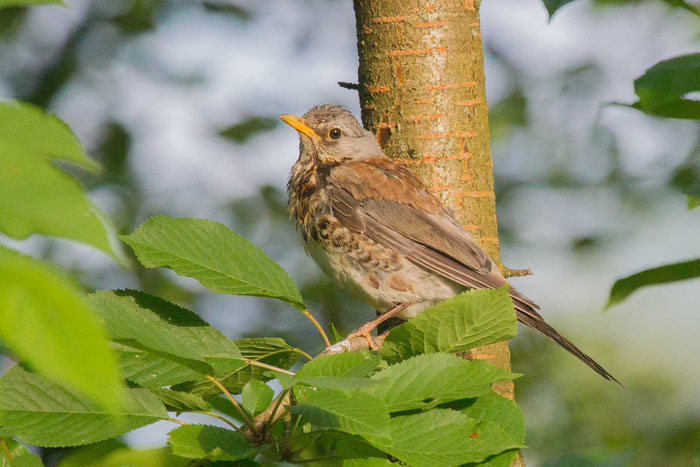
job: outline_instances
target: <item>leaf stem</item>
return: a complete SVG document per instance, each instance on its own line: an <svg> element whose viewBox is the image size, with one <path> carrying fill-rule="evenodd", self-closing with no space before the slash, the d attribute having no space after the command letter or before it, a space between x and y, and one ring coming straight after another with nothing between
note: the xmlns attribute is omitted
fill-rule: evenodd
<svg viewBox="0 0 700 467"><path fill-rule="evenodd" d="M13 458L12 454L9 448L6 443L4 438L0 438L0 444L2 447L6 457L9 462L11 462Z"/></svg>
<svg viewBox="0 0 700 467"><path fill-rule="evenodd" d="M299 348L294 347L290 348L296 353L297 353L305 357L309 360L313 360L315 358L311 356L311 355Z"/></svg>
<svg viewBox="0 0 700 467"><path fill-rule="evenodd" d="M250 365L268 369L277 372L283 373L292 376L297 376L294 372L284 369L258 361L249 359L244 360Z"/></svg>
<svg viewBox="0 0 700 467"><path fill-rule="evenodd" d="M187 425L190 423L174 418L168 418L164 420L171 422L181 425Z"/></svg>
<svg viewBox="0 0 700 467"><path fill-rule="evenodd" d="M275 419L275 416L284 399L286 395L289 391L289 389L286 389L280 393L280 394L277 398L275 405L270 415L266 421L265 419L265 430L268 431L273 427L278 419Z"/></svg>
<svg viewBox="0 0 700 467"><path fill-rule="evenodd" d="M232 421L225 417L212 411L194 411L188 413L197 413L210 416L218 419L224 422L233 428L235 431L240 432L240 428L233 423Z"/></svg>
<svg viewBox="0 0 700 467"><path fill-rule="evenodd" d="M330 347L331 345L330 341L325 332L323 328L319 323L313 316L307 308L301 309L300 307L300 310L314 325L317 329L321 335L324 341L326 347Z"/></svg>
<svg viewBox="0 0 700 467"><path fill-rule="evenodd" d="M207 379L208 379L220 389L226 396L232 404L239 412L243 418L244 422L253 433L255 433L254 425L252 421L247 414L231 394L218 380L217 378L207 375Z"/></svg>

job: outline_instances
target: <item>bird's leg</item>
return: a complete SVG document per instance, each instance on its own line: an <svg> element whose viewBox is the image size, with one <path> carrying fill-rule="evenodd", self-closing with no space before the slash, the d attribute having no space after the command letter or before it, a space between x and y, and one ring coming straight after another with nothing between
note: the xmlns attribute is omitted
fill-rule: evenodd
<svg viewBox="0 0 700 467"><path fill-rule="evenodd" d="M354 337L365 337L368 341L372 350L378 350L370 335L371 331L375 329L380 324L396 315L407 308L412 303L402 303L395 306L386 312L374 319L369 321L349 334L346 339Z"/></svg>

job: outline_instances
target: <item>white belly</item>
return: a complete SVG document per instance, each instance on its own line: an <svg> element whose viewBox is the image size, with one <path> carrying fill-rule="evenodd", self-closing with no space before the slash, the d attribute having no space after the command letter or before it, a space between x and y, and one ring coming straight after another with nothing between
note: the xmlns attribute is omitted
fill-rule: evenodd
<svg viewBox="0 0 700 467"><path fill-rule="evenodd" d="M464 287L429 272L411 262L405 257L401 258L398 270L387 270L375 269L371 271L355 259L343 253L327 250L313 240L306 243L306 250L323 271L339 285L358 299L382 313L401 303L413 303L397 316L405 320L411 318L424 309L463 291Z"/></svg>

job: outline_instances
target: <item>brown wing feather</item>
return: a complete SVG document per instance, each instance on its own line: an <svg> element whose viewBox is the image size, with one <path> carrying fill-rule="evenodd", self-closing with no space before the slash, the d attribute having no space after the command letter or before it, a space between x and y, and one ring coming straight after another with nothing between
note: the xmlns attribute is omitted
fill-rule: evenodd
<svg viewBox="0 0 700 467"><path fill-rule="evenodd" d="M470 235L412 173L386 159L374 159L347 163L332 170L329 176L331 205L334 215L349 229L366 235L378 243L402 253L415 263L448 279L469 288L498 288L508 283L487 255L478 245ZM538 306L511 286L509 290L520 321L546 335L581 360L606 379L618 381L589 356L547 324L537 310Z"/></svg>

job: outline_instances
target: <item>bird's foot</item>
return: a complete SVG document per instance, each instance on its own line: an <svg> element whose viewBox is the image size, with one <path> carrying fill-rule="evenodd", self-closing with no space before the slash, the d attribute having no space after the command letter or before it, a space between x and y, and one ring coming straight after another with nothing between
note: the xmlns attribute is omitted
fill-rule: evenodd
<svg viewBox="0 0 700 467"><path fill-rule="evenodd" d="M403 303L393 307L393 308L374 319L369 321L352 332L347 337L347 339L355 337L363 337L367 339L371 349L374 350L378 350L378 349L370 333L381 323L395 316L399 313L407 308L412 303Z"/></svg>

